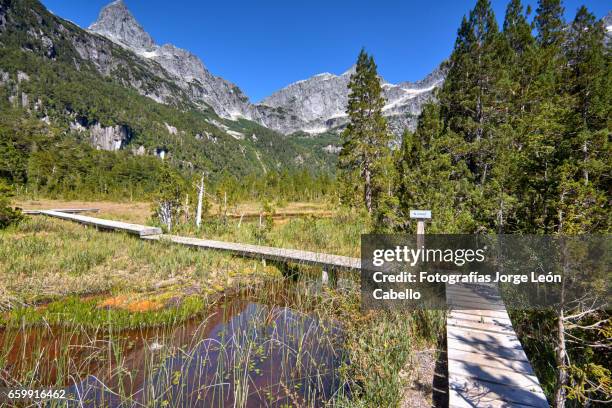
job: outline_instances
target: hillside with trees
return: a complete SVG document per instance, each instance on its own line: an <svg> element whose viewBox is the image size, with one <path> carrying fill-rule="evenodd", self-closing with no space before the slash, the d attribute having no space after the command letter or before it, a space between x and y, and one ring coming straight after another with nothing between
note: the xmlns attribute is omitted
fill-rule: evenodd
<svg viewBox="0 0 612 408"><path fill-rule="evenodd" d="M314 139L308 135L285 136L247 120L231 121L220 118L208 107L197 106L180 96L182 91L165 79L163 70L157 64L149 66L128 51L99 36L90 33L50 13L37 0L15 1L3 0L0 6L3 23L0 30L0 176L19 190L55 196L90 198L109 197L128 199L149 197L157 184L163 160L184 178L199 177L203 172L211 184L232 178L237 185L240 178L249 175L285 178L297 189L306 172L312 180L328 176L338 155L323 148L336 142L337 136L329 135ZM122 132L124 136L117 151L98 150L91 132L96 127L108 133ZM160 89L170 90L178 97L171 103L160 103L142 94ZM101 54L97 60L83 58L81 46L91 52L93 47ZM106 76L100 73L102 63L108 64ZM138 92L131 84L138 84L143 92Z"/></svg>

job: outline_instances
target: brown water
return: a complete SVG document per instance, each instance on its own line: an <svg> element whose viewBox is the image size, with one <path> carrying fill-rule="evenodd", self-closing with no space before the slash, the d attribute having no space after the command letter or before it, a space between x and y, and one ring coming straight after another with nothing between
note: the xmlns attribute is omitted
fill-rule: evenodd
<svg viewBox="0 0 612 408"><path fill-rule="evenodd" d="M9 384L2 378L13 377L18 371L37 367L35 377L53 388L64 387L72 400L67 406L105 407L159 406L180 407L243 407L322 406L337 392L344 392L337 369L344 361L342 350L342 331L336 323L322 321L284 306L266 305L242 299L232 299L213 310L206 319L193 319L176 328L129 331L114 334L76 332L61 328L40 328L12 334L0 333L0 343L9 341L13 345L0 380L0 387Z"/></svg>

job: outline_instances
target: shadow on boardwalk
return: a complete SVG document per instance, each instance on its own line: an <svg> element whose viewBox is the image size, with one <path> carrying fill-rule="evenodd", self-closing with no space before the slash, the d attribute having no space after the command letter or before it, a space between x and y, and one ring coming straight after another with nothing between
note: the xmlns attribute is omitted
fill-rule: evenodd
<svg viewBox="0 0 612 408"><path fill-rule="evenodd" d="M461 329L454 328L448 340L448 352L451 359L448 378L449 384L449 392L452 396L454 406L478 407L483 406L508 407L526 406L546 408L548 404L538 380L533 371L517 338L513 335Z"/></svg>

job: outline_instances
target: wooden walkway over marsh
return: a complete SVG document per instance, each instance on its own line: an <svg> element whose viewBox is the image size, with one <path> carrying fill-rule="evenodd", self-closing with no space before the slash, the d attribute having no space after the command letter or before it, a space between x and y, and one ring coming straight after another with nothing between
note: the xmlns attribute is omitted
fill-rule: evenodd
<svg viewBox="0 0 612 408"><path fill-rule="evenodd" d="M487 407L492 408L507 407L526 408L530 407L543 408L549 406L539 383L515 333L503 302L494 286L472 285L468 286L446 285L446 297L451 309L447 316L447 341L449 396L449 408ZM326 270L347 270L360 271L361 260L356 258L297 250L201 239L163 234L159 228L102 219L54 210L38 210L32 214L40 214L106 229L128 232L147 240L167 240L171 242L196 248L230 252L239 256L319 266Z"/></svg>
<svg viewBox="0 0 612 408"><path fill-rule="evenodd" d="M141 237L152 235L159 235L163 232L160 228L141 225L92 217L71 213L67 213L54 210L40 210L39 213L48 216L77 222L82 224L94 226L103 229L122 231L138 235Z"/></svg>
<svg viewBox="0 0 612 408"><path fill-rule="evenodd" d="M446 290L447 303L452 307L447 316L447 348L449 391L449 408L480 407L511 407L522 408L531 407L544 408L549 406L540 384L522 347L514 331L503 302L495 286L483 285L447 285Z"/></svg>
<svg viewBox="0 0 612 408"><path fill-rule="evenodd" d="M236 243L170 235L153 235L142 238L150 240L166 240L175 243L185 245L196 248L216 250L228 252L240 256L265 259L273 261L295 263L319 266L325 269L360 270L361 264L361 260L357 258L298 250L256 245Z"/></svg>

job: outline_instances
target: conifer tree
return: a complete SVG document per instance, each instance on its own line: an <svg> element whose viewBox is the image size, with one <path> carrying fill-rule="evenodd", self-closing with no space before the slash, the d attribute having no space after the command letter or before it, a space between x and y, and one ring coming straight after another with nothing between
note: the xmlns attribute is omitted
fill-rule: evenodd
<svg viewBox="0 0 612 408"><path fill-rule="evenodd" d="M458 135L444 127L440 105L433 103L425 104L415 132L405 132L396 165L399 179L397 192L402 216L404 223L400 225L404 231L415 232L415 225L411 224L408 217L409 209L422 208L430 208L435 215L427 229L435 233L447 233L474 232L477 227L472 216L473 200L473 188L472 177L464 160L456 156L456 151L464 149L467 145Z"/></svg>
<svg viewBox="0 0 612 408"><path fill-rule="evenodd" d="M511 0L507 7L503 27L503 33L508 45L516 54L521 55L533 44L533 38L531 32L531 27L527 20L527 16L530 12L529 6L525 13L523 13L523 6L520 0Z"/></svg>
<svg viewBox="0 0 612 408"><path fill-rule="evenodd" d="M468 154L468 163L480 184L484 184L489 174L493 159L488 153L492 150L490 144L494 138L492 125L497 121L498 110L496 105L498 100L495 89L503 65L498 55L499 45L499 35L497 23L489 0L478 0L468 19L464 19L459 30L455 48L450 58L447 79L440 95L444 118L449 127L466 141L473 144Z"/></svg>
<svg viewBox="0 0 612 408"><path fill-rule="evenodd" d="M606 208L608 185L608 176L610 172L608 139L610 131L608 124L611 108L610 64L609 57L605 51L603 25L584 7L580 7L568 33L567 50L567 72L564 78L565 90L573 106L565 124L567 128L563 142L563 156L559 158L561 176L558 190L558 231L568 233L584 233L591 232L606 224L607 214Z"/></svg>
<svg viewBox="0 0 612 408"><path fill-rule="evenodd" d="M23 219L23 215L20 209L16 209L12 207L10 199L13 195L13 190L11 186L4 182L4 180L0 178L0 230L5 228L10 225L19 223Z"/></svg>
<svg viewBox="0 0 612 408"><path fill-rule="evenodd" d="M606 74L606 66L610 56L606 56L605 43L605 29L602 23L597 21L594 15L589 12L583 5L578 11L572 23L568 40L568 62L570 78L568 82L571 86L570 92L576 96L576 106L580 125L592 130L604 128L610 110L610 80Z"/></svg>
<svg viewBox="0 0 612 408"><path fill-rule="evenodd" d="M499 234L514 230L517 223L517 211L521 204L518 198L520 174L519 164L523 161L524 129L529 122L529 102L527 98L532 79L532 60L536 58L535 41L531 33L531 27L528 22L529 6L525 12L520 0L511 0L507 7L503 25L502 37L497 53L503 65L495 88L497 94L499 115L495 128L496 140L493 146L495 162L491 172L491 182L487 187L488 200L484 200L483 204L486 209L483 215Z"/></svg>
<svg viewBox="0 0 612 408"><path fill-rule="evenodd" d="M538 42L542 47L557 46L561 45L564 36L563 32L565 25L563 18L563 12L564 10L561 4L561 0L539 0L536 12L537 14L534 21L537 31L537 38Z"/></svg>
<svg viewBox="0 0 612 408"><path fill-rule="evenodd" d="M342 134L343 144L339 159L339 165L345 184L354 182L358 177L361 181L359 188L362 194L365 206L370 215L376 209L379 197L386 187L383 178L386 171L384 167L389 164L390 147L390 135L387 129L387 124L382 112L385 103L374 59L362 50L358 57L355 72L351 77L349 85L349 96L347 110L349 121L346 129Z"/></svg>

